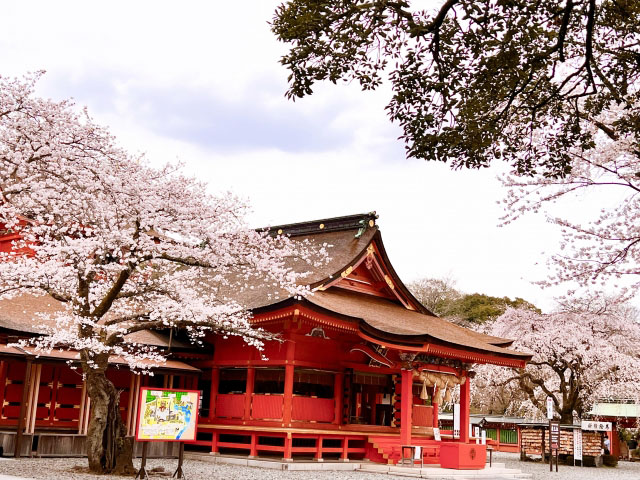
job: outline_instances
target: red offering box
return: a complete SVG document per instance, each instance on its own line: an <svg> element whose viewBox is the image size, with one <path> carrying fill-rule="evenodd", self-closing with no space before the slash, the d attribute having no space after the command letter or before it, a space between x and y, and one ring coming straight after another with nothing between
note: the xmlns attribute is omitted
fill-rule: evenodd
<svg viewBox="0 0 640 480"><path fill-rule="evenodd" d="M486 445L471 444L448 442L442 442L440 449L440 464L442 468L447 468L463 470L477 470L484 469L486 464Z"/></svg>

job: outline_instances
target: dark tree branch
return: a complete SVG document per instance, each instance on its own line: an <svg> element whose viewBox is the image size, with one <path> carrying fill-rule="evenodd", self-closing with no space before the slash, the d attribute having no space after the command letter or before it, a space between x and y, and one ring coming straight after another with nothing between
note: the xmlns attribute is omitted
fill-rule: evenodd
<svg viewBox="0 0 640 480"><path fill-rule="evenodd" d="M559 52L559 58L561 62L565 62L564 47L565 39L567 31L568 26L571 18L571 13L574 7L573 0L568 0L563 13L562 23L558 35L558 39L556 47Z"/></svg>
<svg viewBox="0 0 640 480"><path fill-rule="evenodd" d="M132 271L131 267L130 267L121 271L118 277L100 303L93 311L93 317L100 318L106 314L109 310L127 281L131 275Z"/></svg>
<svg viewBox="0 0 640 480"><path fill-rule="evenodd" d="M586 31L585 58L585 66L587 71L588 79L587 87L590 83L593 87L594 91L597 89L592 71L591 64L593 61L593 32L595 23L596 7L596 0L589 0L589 4L587 20Z"/></svg>

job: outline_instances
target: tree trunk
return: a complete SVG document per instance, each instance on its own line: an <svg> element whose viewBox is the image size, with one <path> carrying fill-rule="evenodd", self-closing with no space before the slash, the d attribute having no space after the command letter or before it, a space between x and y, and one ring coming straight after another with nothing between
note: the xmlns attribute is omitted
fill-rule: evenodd
<svg viewBox="0 0 640 480"><path fill-rule="evenodd" d="M130 475L135 474L132 461L133 449L133 439L126 436L126 430L119 411L119 401L120 393L106 376L107 361L108 355L96 355L91 358L94 366L89 366L85 362L83 367L86 377L87 387L91 403L91 412L87 435L87 450L89 469L96 473L113 473L121 475ZM87 359L83 351L82 357L83 361Z"/></svg>
<svg viewBox="0 0 640 480"><path fill-rule="evenodd" d="M571 411L561 411L560 414L560 423L564 425L569 425L573 424L573 410L569 410Z"/></svg>

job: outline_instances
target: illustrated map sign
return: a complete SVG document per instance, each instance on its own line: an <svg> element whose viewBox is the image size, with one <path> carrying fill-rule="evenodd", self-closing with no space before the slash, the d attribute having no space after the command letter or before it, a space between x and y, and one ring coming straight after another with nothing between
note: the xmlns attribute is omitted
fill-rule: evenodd
<svg viewBox="0 0 640 480"><path fill-rule="evenodd" d="M195 441L199 400L199 391L168 389L161 389L143 386L140 390L136 439L140 441L156 440L161 441Z"/></svg>
<svg viewBox="0 0 640 480"><path fill-rule="evenodd" d="M599 431L611 431L612 427L612 422L586 421L582 420L581 425L582 430Z"/></svg>

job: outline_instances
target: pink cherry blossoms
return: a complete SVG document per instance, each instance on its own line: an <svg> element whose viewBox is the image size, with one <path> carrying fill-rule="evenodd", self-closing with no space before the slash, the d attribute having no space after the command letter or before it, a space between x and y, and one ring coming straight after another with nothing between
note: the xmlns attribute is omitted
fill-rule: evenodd
<svg viewBox="0 0 640 480"><path fill-rule="evenodd" d="M549 221L561 227L563 238L561 252L553 256L554 272L547 282L553 284L576 281L583 287L602 286L618 295L627 286L639 287L640 241L640 141L627 124L639 116L637 104L632 102L614 105L595 119L584 119L580 127L594 138L593 149L566 148L572 159L571 170L564 178L549 178L541 175L530 177L511 175L503 179L510 192L504 201L506 213L502 220L507 224L528 212L545 211ZM545 132L537 132L535 141L543 145L548 139ZM571 212L560 215L552 213L568 206Z"/></svg>
<svg viewBox="0 0 640 480"><path fill-rule="evenodd" d="M550 314L540 314L530 310L509 309L491 324L486 334L515 339L513 347L518 350L534 352L533 360L521 371L498 368L487 365L477 367L477 379L473 384L475 402L486 408L497 400L486 392L510 397L510 403L506 406L507 413L524 415L530 418L541 418L545 416L547 395L552 397L556 413L566 422L571 422L574 416L581 417L599 397L617 397L640 398L640 383L637 378L640 367L640 326L635 319L629 318L627 309L613 308L606 311L596 312L569 311Z"/></svg>
<svg viewBox="0 0 640 480"><path fill-rule="evenodd" d="M233 293L245 289L250 280L268 285L273 294L305 295L308 290L297 283L302 271L325 259L325 249L248 228L243 220L248 205L231 194L212 196L205 185L183 175L175 165L153 168L143 156L132 156L120 147L108 130L95 124L85 111L79 115L70 101L55 102L34 96L34 86L41 73L20 80L0 78L0 226L23 237L14 243L14 251L0 256L0 293L4 298L20 294L49 295L65 307L54 318L56 327L36 342L42 350L60 346L87 352L91 358L101 354L122 355L133 368L148 368L150 363L163 361L160 352L125 341L125 336L141 330L176 327L186 329L195 342L209 331L241 336L249 343L259 347L267 333L251 328L245 306L234 300Z"/></svg>

